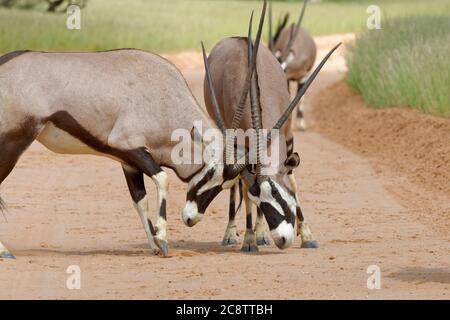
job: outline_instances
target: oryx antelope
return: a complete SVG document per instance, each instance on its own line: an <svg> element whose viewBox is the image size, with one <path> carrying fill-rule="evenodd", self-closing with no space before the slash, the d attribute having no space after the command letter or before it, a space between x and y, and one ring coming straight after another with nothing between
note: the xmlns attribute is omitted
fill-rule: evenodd
<svg viewBox="0 0 450 320"><path fill-rule="evenodd" d="M301 25L305 12L306 6L309 0L304 0L302 10L297 23L287 26L289 14L286 14L283 20L279 22L274 35L272 35L272 6L269 7L269 48L278 60L286 74L289 89L290 82L298 83L298 92L307 80L316 60L317 50L315 42L313 38ZM297 111L296 122L297 127L302 130L306 129L304 117L304 106L300 103Z"/></svg>
<svg viewBox="0 0 450 320"><path fill-rule="evenodd" d="M0 184L5 180L22 154L35 139L54 152L68 154L90 154L108 157L121 163L133 202L140 216L151 248L156 254L160 252L166 256L168 252L168 244L166 236L166 207L167 177L162 167L172 168L181 180L188 183L187 204L183 211L183 221L190 226L203 214L209 204L222 189L232 185L245 166L224 165L222 160L209 163L193 164L177 164L172 160L171 151L178 142L171 139L171 133L177 129L192 130L194 121L201 121L204 130L218 128L198 104L187 85L185 79L174 65L157 55L134 49L121 49L97 53L50 53L23 51L10 53L0 58ZM147 218L148 206L143 174L151 177L157 189L156 225ZM12 254L0 243L0 257L13 258ZM0 200L0 210L5 208Z"/></svg>
<svg viewBox="0 0 450 320"><path fill-rule="evenodd" d="M251 20L248 38L241 37L227 38L221 41L213 48L205 65L207 66L204 86L205 102L209 115L222 114L223 118L219 127L246 130L253 127L257 132L263 128L279 129L279 163L275 174L269 175L263 174L263 168L258 150L262 148L263 141L259 141L256 147L258 153L255 179L244 179L243 194L247 217L246 231L242 251L256 251L257 245L270 244L263 221L265 217L276 245L281 248L288 247L293 242L294 234L295 217L298 217L298 231L302 239L302 247L317 247L317 243L306 225L298 202L295 178L292 172L299 164L300 160L298 154L293 152L293 137L288 120L291 113L327 59L336 48L331 51L290 104L290 98L283 71L271 52L260 43L260 38L266 3L264 9L254 47L251 40ZM223 241L224 245L235 244L237 239L237 228L235 222L235 202L236 184L230 191L229 223ZM252 202L259 208L254 232L251 212ZM250 102L239 93L250 86ZM291 236L283 239L281 243L279 233L282 227ZM254 75L249 77L248 70L254 70ZM240 113L241 105L247 105ZM235 114L243 114L237 120Z"/></svg>

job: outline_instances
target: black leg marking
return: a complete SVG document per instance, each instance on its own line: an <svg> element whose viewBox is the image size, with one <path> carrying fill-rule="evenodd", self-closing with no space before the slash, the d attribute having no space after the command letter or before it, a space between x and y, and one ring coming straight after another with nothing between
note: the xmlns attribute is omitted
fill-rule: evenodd
<svg viewBox="0 0 450 320"><path fill-rule="evenodd" d="M304 217L301 209L299 205L298 204L296 208L296 212L297 218L298 218L300 222L304 222Z"/></svg>
<svg viewBox="0 0 450 320"><path fill-rule="evenodd" d="M155 230L151 221L148 217L148 208L147 195L144 182L144 175L142 171L131 168L127 166L122 166L123 170L131 196L133 200L136 210L137 210L142 222L151 248L155 254L158 254L160 251L155 242L154 237L156 234Z"/></svg>
<svg viewBox="0 0 450 320"><path fill-rule="evenodd" d="M233 221L235 220L236 212L236 207L235 203L236 195L236 188L234 185L230 190L229 210L229 222Z"/></svg>
<svg viewBox="0 0 450 320"><path fill-rule="evenodd" d="M162 200L159 211L159 216L165 220L167 221L166 206L166 199L162 199Z"/></svg>
<svg viewBox="0 0 450 320"><path fill-rule="evenodd" d="M164 172L161 168L155 161L148 150L145 148L140 148L135 150L128 152L128 156L134 167L138 168L153 180L158 190L158 214L156 227L153 229L156 234L153 238L156 244L162 252L164 256L168 256L168 243L166 239L166 202L165 197L167 185L166 176ZM151 225L150 221L148 225Z"/></svg>
<svg viewBox="0 0 450 320"><path fill-rule="evenodd" d="M248 191L246 186L243 193L244 195L245 204L246 208L246 230L244 238L243 247L242 245L241 251L246 252L254 252L258 251L258 249L256 241L256 234L254 230L253 231L252 212L252 203L248 197Z"/></svg>
<svg viewBox="0 0 450 320"><path fill-rule="evenodd" d="M127 183L131 196L133 200L136 204L138 203L147 195L144 182L144 176L142 171L135 170L131 170L127 168L123 167L123 169Z"/></svg>
<svg viewBox="0 0 450 320"><path fill-rule="evenodd" d="M133 165L143 171L147 176L151 177L163 171L162 170L159 165L155 162L153 158L146 148L140 148L129 152L128 156Z"/></svg>

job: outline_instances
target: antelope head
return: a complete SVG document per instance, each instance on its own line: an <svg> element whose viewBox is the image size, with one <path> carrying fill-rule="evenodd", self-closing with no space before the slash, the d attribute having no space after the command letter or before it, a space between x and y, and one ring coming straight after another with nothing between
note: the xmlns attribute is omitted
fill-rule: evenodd
<svg viewBox="0 0 450 320"><path fill-rule="evenodd" d="M280 35L283 28L286 26L289 16L290 15L286 14L283 21L278 25L277 30L275 36L272 35L272 7L270 1L269 10L269 48L272 52L279 62L285 72L287 68L295 59L295 53L292 49L294 42L298 35L305 12L308 0L304 0L302 10L298 20L296 24L292 26L288 42L283 44L282 45L282 49L275 49L276 42Z"/></svg>

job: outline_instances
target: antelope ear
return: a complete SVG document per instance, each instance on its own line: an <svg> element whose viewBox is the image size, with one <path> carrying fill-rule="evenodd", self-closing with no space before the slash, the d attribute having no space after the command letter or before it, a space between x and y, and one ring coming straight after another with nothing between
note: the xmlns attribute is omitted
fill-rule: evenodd
<svg viewBox="0 0 450 320"><path fill-rule="evenodd" d="M300 158L297 152L296 152L292 154L286 159L286 160L284 164L285 166L288 170L292 170L298 167L300 163Z"/></svg>

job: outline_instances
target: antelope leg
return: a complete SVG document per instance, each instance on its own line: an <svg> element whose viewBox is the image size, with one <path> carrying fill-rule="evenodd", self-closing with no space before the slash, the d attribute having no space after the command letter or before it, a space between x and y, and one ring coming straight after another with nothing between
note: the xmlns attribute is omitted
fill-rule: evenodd
<svg viewBox="0 0 450 320"><path fill-rule="evenodd" d="M307 223L304 221L304 217L300 206L298 197L297 192L297 185L295 177L293 173L291 173L288 175L291 186L294 191L296 195L297 209L297 235L301 236L302 243L301 248L319 248L318 242L314 238Z"/></svg>
<svg viewBox="0 0 450 320"><path fill-rule="evenodd" d="M222 243L223 246L228 246L236 244L238 239L237 228L235 220L236 212L236 207L235 203L236 197L236 185L230 189L229 213L229 220Z"/></svg>
<svg viewBox="0 0 450 320"><path fill-rule="evenodd" d="M269 245L271 244L269 234L265 225L263 212L258 208L257 211L257 217L256 221L255 226L256 239L257 245Z"/></svg>
<svg viewBox="0 0 450 320"><path fill-rule="evenodd" d="M253 229L252 214L252 203L249 198L248 196L248 192L246 184L244 183L243 190L243 194L246 210L246 230L244 238L243 247L242 245L241 251L246 252L254 252L258 251L258 249L256 239L256 235Z"/></svg>
<svg viewBox="0 0 450 320"><path fill-rule="evenodd" d="M166 205L167 183L167 175L154 160L147 148L139 148L129 153L128 155L134 166L142 171L153 180L157 189L157 219L154 236L154 240L164 256L168 256L168 242L166 238L166 224L167 226L166 217Z"/></svg>
<svg viewBox="0 0 450 320"><path fill-rule="evenodd" d="M123 164L123 169L131 196L132 197L134 206L138 213L140 217L150 245L151 250L156 254L159 254L160 250L156 244L154 238L155 231L151 222L148 218L148 200L145 188L144 181L144 177L143 172L130 167Z"/></svg>

